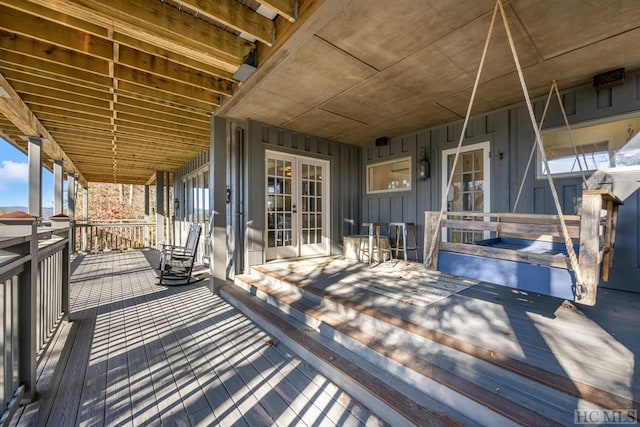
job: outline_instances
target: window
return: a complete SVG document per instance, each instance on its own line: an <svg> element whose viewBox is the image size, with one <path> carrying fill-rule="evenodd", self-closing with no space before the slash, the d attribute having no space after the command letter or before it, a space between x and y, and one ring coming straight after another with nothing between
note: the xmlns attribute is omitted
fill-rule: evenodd
<svg viewBox="0 0 640 427"><path fill-rule="evenodd" d="M553 175L569 176L579 176L581 169L586 172L600 169L617 168L640 165L640 135L638 131L640 127L640 117L631 118L584 126L573 129L573 139L575 143L575 150L572 143L570 132L566 129L561 129L545 132L543 136L543 142L550 170ZM546 176L547 172L538 155L538 179Z"/></svg>
<svg viewBox="0 0 640 427"><path fill-rule="evenodd" d="M412 184L412 178L411 157L378 163L367 166L367 193L376 193L400 191L406 191L411 190Z"/></svg>

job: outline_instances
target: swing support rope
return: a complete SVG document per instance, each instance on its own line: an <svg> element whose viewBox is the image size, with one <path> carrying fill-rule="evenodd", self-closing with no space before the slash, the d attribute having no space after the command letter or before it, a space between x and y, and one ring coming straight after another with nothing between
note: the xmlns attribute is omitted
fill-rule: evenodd
<svg viewBox="0 0 640 427"><path fill-rule="evenodd" d="M500 12L503 23L521 86L525 99L527 108L535 135L536 144L539 150L544 167L549 171L549 164L544 149L540 130L536 122L535 116L530 98L505 12L501 0L496 0L487 37L467 110L446 189L443 193L440 214L437 219L435 230L439 230L442 222L442 217L446 211L448 194L451 187L460 151L466 132L481 75L498 11ZM582 282L578 260L573 245L564 217L558 195L551 174L547 172L547 177L554 202L558 215L571 268L575 274L576 282L576 294L578 299L582 299L586 294L586 288ZM432 264L440 232L434 232L426 261L428 265ZM561 108L564 116L564 109L560 101Z"/></svg>
<svg viewBox="0 0 640 427"><path fill-rule="evenodd" d="M552 95L555 91L561 111L565 125L569 133L570 139L580 172L585 189L589 188L580 159L572 130L569 124L565 109L564 108L558 86L556 81L553 81L548 94L539 126L538 127L540 132L545 121ZM522 177L517 195L512 212L516 212L523 189L526 178L530 169L537 146L536 140L534 139L526 167ZM548 174L552 173L545 166L546 173Z"/></svg>

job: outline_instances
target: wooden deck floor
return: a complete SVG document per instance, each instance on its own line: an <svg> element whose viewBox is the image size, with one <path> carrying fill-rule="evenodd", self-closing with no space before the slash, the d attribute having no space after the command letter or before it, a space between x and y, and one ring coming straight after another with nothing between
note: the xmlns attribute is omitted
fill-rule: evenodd
<svg viewBox="0 0 640 427"><path fill-rule="evenodd" d="M431 336L443 336L457 345L472 346L476 350L486 350L497 356L508 358L547 372L568 383L578 396L586 393L584 385L608 392L629 400L633 408L640 406L640 344L638 328L639 322L640 294L601 288L598 293L598 303L592 307L571 304L560 299L487 283L458 278L454 281L439 277L439 273L426 271L423 265L396 261L370 266L334 257L271 263L258 268L263 271L268 271L322 295L331 295L357 306L362 310L370 309L374 316L384 315L416 325Z"/></svg>
<svg viewBox="0 0 640 427"><path fill-rule="evenodd" d="M156 285L156 274L142 252L89 255L82 259L72 277L71 292L71 323L64 323L39 368L38 389L41 395L36 402L21 409L11 424L20 426L185 425L211 425L256 426L265 425L350 426L383 424L378 418L282 345L268 346L265 333L221 298L210 294L205 282L188 286L167 288Z"/></svg>

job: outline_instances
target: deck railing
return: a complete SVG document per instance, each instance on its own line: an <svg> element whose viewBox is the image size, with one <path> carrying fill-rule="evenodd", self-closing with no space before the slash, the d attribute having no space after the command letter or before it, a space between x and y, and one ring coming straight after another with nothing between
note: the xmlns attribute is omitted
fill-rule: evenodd
<svg viewBox="0 0 640 427"><path fill-rule="evenodd" d="M137 220L91 220L87 221L75 221L75 250L85 252L121 251L131 249L139 249L155 247L156 243L156 224Z"/></svg>
<svg viewBox="0 0 640 427"><path fill-rule="evenodd" d="M21 399L34 397L36 389L36 370L40 359L63 317L68 311L69 303L68 296L70 249L70 224L68 220L56 221L49 226L44 226L31 217L13 218L0 217L0 292L1 296L0 316L0 425L6 425Z"/></svg>

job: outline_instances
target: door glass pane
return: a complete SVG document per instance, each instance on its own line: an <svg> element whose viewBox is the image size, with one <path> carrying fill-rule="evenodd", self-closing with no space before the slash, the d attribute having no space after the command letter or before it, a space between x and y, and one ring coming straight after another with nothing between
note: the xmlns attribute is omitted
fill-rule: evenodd
<svg viewBox="0 0 640 427"><path fill-rule="evenodd" d="M484 212L484 151L480 149L461 154L455 169L452 182L452 187L448 196L448 203L447 210L457 212ZM449 241L458 243L475 241L483 239L483 233L476 231L457 229L447 229ZM448 156L447 160L448 168L447 175L451 172L455 155L453 154Z"/></svg>

